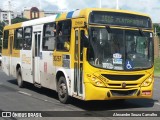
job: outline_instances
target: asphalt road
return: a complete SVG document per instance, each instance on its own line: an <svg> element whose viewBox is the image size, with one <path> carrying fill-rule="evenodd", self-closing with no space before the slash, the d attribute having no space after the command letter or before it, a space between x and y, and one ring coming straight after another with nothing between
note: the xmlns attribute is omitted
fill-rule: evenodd
<svg viewBox="0 0 160 120"><path fill-rule="evenodd" d="M75 110L76 111L84 111L80 113L86 117L63 117L63 113L55 113L57 112L45 113L48 115L58 114L62 114L62 117L53 117L37 118L33 118L31 119L40 120L46 120L51 119L49 120L57 119L55 120L64 119L72 120L70 119L83 120L85 119L90 120L131 120L135 119L148 120L152 120L156 119L159 120L159 118L155 117L103 117L109 112L124 111L128 112L133 111L160 111L160 78L155 78L154 94L153 99L146 99L126 100L125 102L115 101L98 101L86 102L75 99L72 99L72 102L69 104L63 104L58 101L57 93L51 90L43 88L39 89L30 84L26 84L26 88L18 88L15 78L11 77L9 77L2 72L1 67L0 70L0 111L53 111L70 111L71 114L76 114ZM32 118L21 118L17 117L19 118L0 118L0 120L29 120ZM96 117L93 116L98 116Z"/></svg>

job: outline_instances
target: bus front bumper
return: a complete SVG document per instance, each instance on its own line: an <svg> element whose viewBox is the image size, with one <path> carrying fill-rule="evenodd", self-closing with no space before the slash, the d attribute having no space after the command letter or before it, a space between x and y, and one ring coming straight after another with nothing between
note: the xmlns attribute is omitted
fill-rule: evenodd
<svg viewBox="0 0 160 120"><path fill-rule="evenodd" d="M107 88L97 87L93 85L90 83L85 83L85 99L86 101L91 100L104 100L121 99L129 99L142 98L146 98L151 99L153 94L153 84L154 83L150 84L150 86L146 87L141 87L126 89L115 89Z"/></svg>

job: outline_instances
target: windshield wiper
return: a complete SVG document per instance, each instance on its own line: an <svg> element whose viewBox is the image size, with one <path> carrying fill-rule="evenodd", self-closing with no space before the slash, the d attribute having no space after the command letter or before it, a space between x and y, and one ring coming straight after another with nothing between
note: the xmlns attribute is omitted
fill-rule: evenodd
<svg viewBox="0 0 160 120"><path fill-rule="evenodd" d="M139 30L139 32L141 36L145 36L144 32L143 31L140 27Z"/></svg>

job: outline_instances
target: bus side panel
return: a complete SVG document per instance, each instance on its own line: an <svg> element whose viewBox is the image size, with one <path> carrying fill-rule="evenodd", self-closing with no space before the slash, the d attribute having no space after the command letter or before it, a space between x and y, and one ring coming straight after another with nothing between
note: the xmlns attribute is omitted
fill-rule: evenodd
<svg viewBox="0 0 160 120"><path fill-rule="evenodd" d="M16 68L17 64L20 64L20 60L21 62L20 57L12 57L12 64L10 66L11 71L11 75L16 78L17 77L17 73Z"/></svg>
<svg viewBox="0 0 160 120"><path fill-rule="evenodd" d="M74 71L71 67L71 57L70 53L66 52L67 53L63 52L57 51L55 53L54 51L53 58L53 63L56 69L56 71L55 69L57 75L58 72L62 72L66 80L68 91L68 93L71 97L73 94L73 88L72 83L75 84L73 83L74 81L73 77L74 78L73 74L74 74L73 70ZM69 57L68 59L64 59L67 54Z"/></svg>
<svg viewBox="0 0 160 120"><path fill-rule="evenodd" d="M32 70L33 72L32 67L33 63L32 62L32 51L30 50L22 50L21 53L21 68L23 79L23 80L28 82L33 83L33 75Z"/></svg>
<svg viewBox="0 0 160 120"><path fill-rule="evenodd" d="M9 76L10 75L10 38L9 38L9 34L8 34L8 48L5 49L4 48L2 49L2 68L4 72ZM5 44L3 43L3 44ZM4 41L3 41L4 42Z"/></svg>
<svg viewBox="0 0 160 120"><path fill-rule="evenodd" d="M55 66L53 66L53 52L51 51L43 51L41 52L40 65L40 77L41 85L44 87L49 88L55 90L56 90L56 79L55 70Z"/></svg>
<svg viewBox="0 0 160 120"><path fill-rule="evenodd" d="M56 74L58 72L62 72L63 73L66 80L67 85L68 93L70 96L73 96L73 92L74 92L71 88L71 86L72 82L71 84L72 80L71 81L72 77L71 75L74 74L72 72L74 71L72 69L68 69L63 67L57 66L56 67L56 72L57 70Z"/></svg>
<svg viewBox="0 0 160 120"><path fill-rule="evenodd" d="M5 73L9 76L9 64L10 60L9 62L10 57L3 54L4 52L4 50L1 51L3 51L2 54L2 68Z"/></svg>
<svg viewBox="0 0 160 120"><path fill-rule="evenodd" d="M11 59L10 66L11 75L15 77L16 77L17 72L16 69L16 68L18 64L21 65L20 51L21 50L17 50L13 49L11 58L9 59Z"/></svg>

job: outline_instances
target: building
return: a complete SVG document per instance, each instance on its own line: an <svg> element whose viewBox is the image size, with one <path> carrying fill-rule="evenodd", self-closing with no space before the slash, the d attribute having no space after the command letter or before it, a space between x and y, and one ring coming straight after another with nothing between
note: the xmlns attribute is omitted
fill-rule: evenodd
<svg viewBox="0 0 160 120"><path fill-rule="evenodd" d="M1 10L0 8L0 22L3 22L8 23L9 16L9 12L5 10ZM16 12L15 14L12 10L11 13L11 19L15 18L16 16Z"/></svg>
<svg viewBox="0 0 160 120"><path fill-rule="evenodd" d="M24 15L21 15L25 18L30 19L34 19L38 18L45 17L53 15L64 12L65 11L60 10L52 11L47 11L41 10L36 7L31 7L33 8L25 8L22 14Z"/></svg>
<svg viewBox="0 0 160 120"><path fill-rule="evenodd" d="M23 12L23 17L29 19L33 19L40 18L45 16L44 13L44 11L43 10L39 10L37 7L33 7L31 8L25 8Z"/></svg>

